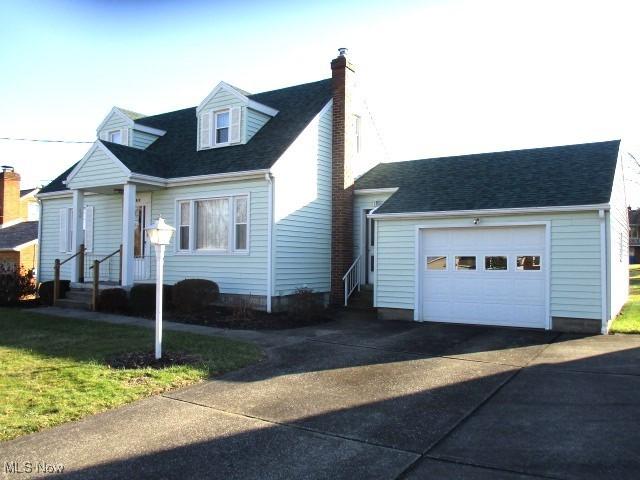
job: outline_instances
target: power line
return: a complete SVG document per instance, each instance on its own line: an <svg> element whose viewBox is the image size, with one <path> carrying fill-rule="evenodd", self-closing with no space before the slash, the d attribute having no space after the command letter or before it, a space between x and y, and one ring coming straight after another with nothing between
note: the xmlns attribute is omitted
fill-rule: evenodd
<svg viewBox="0 0 640 480"><path fill-rule="evenodd" d="M0 140L11 141L22 141L31 142L54 143L77 144L91 144L95 141L79 141L63 140L41 139L24 138L6 137L0 137Z"/></svg>

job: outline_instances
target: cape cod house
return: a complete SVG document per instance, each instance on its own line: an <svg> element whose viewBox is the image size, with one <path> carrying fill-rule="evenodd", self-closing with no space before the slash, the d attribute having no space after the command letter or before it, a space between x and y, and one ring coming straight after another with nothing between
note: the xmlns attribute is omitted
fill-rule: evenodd
<svg viewBox="0 0 640 480"><path fill-rule="evenodd" d="M110 257L101 270L101 280L130 285L155 279L153 255L142 229L161 214L177 230L165 260L165 280L170 284L189 277L217 281L224 296L251 295L267 310L286 308L287 298L299 287L306 286L333 303L344 304L359 286L372 285L374 306L383 318L489 324L570 330L604 331L626 299L628 257L620 242L629 236L618 142L612 142L383 164L382 149L358 91L354 68L343 52L331 62L332 79L252 95L222 81L195 107L149 117L115 107L96 130L98 138L83 159L42 190L41 268L40 280L52 280L54 260L68 258L85 245L84 263L76 257L63 266L62 277L77 282L87 275L89 260Z"/></svg>

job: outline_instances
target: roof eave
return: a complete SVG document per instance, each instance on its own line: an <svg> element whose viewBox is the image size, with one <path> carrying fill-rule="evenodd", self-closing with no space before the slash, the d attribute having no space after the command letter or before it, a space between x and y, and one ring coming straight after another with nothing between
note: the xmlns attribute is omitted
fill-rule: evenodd
<svg viewBox="0 0 640 480"><path fill-rule="evenodd" d="M463 210L455 210L424 212L369 213L368 218L384 220L385 219L414 219L455 216L491 216L521 214L552 213L609 210L611 205L607 203L603 204L574 205L562 206L529 207L515 208L491 209Z"/></svg>

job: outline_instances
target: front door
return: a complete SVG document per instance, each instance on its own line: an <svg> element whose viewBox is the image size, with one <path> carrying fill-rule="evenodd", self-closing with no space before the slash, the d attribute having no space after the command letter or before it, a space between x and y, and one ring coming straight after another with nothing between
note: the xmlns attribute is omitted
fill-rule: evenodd
<svg viewBox="0 0 640 480"><path fill-rule="evenodd" d="M365 227L365 284L373 284L375 276L374 274L375 270L375 221L366 216L372 211L368 209L364 211Z"/></svg>
<svg viewBox="0 0 640 480"><path fill-rule="evenodd" d="M145 230L149 222L150 208L150 200L148 196L140 196L136 200L134 235L134 280L145 280L150 279L149 243L146 237Z"/></svg>

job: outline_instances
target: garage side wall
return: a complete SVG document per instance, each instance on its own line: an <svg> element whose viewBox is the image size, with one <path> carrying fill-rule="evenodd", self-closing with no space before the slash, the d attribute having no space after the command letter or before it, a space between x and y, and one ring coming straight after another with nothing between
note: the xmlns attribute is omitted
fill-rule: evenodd
<svg viewBox="0 0 640 480"><path fill-rule="evenodd" d="M577 212L571 213L481 217L481 225L529 222L550 222L551 228L551 255L551 293L550 304L551 316L560 319L585 319L601 320L600 220L597 212ZM374 301L375 306L401 318L413 318L416 289L415 269L416 255L416 226L429 226L435 227L472 226L472 217L443 217L437 219L377 220L377 259L378 263Z"/></svg>

